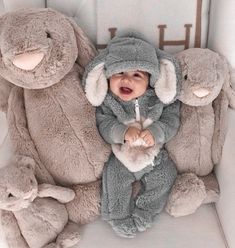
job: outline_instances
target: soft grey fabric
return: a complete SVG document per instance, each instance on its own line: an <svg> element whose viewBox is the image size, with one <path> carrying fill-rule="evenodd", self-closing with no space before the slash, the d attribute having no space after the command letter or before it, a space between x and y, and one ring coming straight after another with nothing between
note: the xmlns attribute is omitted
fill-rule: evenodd
<svg viewBox="0 0 235 248"><path fill-rule="evenodd" d="M107 48L108 52L105 65L107 79L114 74L125 71L130 70L140 70L148 72L150 75L150 85L153 87L159 76L159 63L157 55L154 47L147 42L140 38L135 35L130 35L126 36L118 36L110 41Z"/></svg>
<svg viewBox="0 0 235 248"><path fill-rule="evenodd" d="M87 75L99 64L103 63L104 65L105 76L108 78L112 76L113 74L125 71L136 70L140 70L148 72L150 75L150 87L156 87L156 82L159 80L161 72L160 65L160 60L167 60L171 62L174 68L174 72L172 72L176 77L176 89L175 96L168 103L173 102L177 97L180 90L181 84L181 69L177 59L173 56L159 49L157 49L144 39L141 34L134 31L130 32L127 31L114 37L108 44L106 49L105 49L92 61L87 65L85 72L83 76L83 84L85 88Z"/></svg>
<svg viewBox="0 0 235 248"><path fill-rule="evenodd" d="M154 216L157 210L162 209L167 196L166 195L170 188L175 178L176 171L173 167L173 163L168 157L167 153L160 150L164 143L171 139L176 133L179 126L179 101L166 106L157 94L156 97L156 81L161 78L160 74L163 70L164 83L169 84L173 83L168 77L164 65L160 65L160 58L170 60L171 66L170 74L174 75L175 91L172 100L176 94L178 85L176 85L180 79L180 74L176 75L177 71L176 60L162 52L158 51L150 44L135 33L129 33L128 35L120 36L112 39L105 50L100 53L87 67L83 78L83 82L88 100L98 106L96 112L97 125L100 133L106 142L112 145L113 154L110 157L103 174L103 190L102 211L104 219L108 220L117 234L126 237L133 237L137 230L143 231L151 225ZM149 87L143 95L130 101L123 101L112 93L104 81L114 74L131 70L141 70L150 73L149 83ZM124 136L129 126L133 126L137 127L141 130L149 130L155 139L155 144L152 148L142 144L143 145L124 144ZM164 178L162 184L152 188L150 195L143 194L141 210L131 210L135 204L131 203L132 183L143 178L147 179L144 184L143 191L148 190L147 185L155 185L159 180L160 175ZM167 170L168 166L172 167L172 172L167 173L158 171ZM98 94L100 97L98 101L94 100ZM161 191L160 196L157 192ZM144 140L138 139L140 142ZM156 169L160 164L160 168Z"/></svg>
<svg viewBox="0 0 235 248"><path fill-rule="evenodd" d="M179 100L170 105L164 105L156 96L153 89L148 89L144 95L138 98L139 103L140 107L140 115L145 119L150 119L154 122L146 128L150 130L150 131L154 137L156 142L163 144L172 138L177 132L179 125L179 109L180 105ZM96 109L96 116L97 124L100 133L107 143L111 144L124 143L124 135L129 126L123 124L129 122L135 119L135 101L130 101L126 102L119 99L109 92L106 97L102 105Z"/></svg>
<svg viewBox="0 0 235 248"><path fill-rule="evenodd" d="M103 217L110 223L117 235L125 237L131 237L135 236L136 231L143 231L150 226L156 213L162 209L166 200L168 191L170 190L176 176L176 170L166 151L160 151L159 155L155 154L155 158L152 164L135 173L128 170L127 165L122 163L112 154L109 159L103 172L103 195L101 207ZM135 117L135 101L123 101L109 91L102 105L97 108L96 113L97 125L101 135L107 143L114 145L119 143L124 144L124 136L128 127L127 123L136 122ZM139 97L138 101L140 109L140 116L145 120L151 120L152 123L147 127L154 137L156 143L162 145L176 134L179 124L179 107L180 105L178 101L170 105L164 105L156 96L153 89L149 88L143 96ZM140 180L143 182L143 191L147 191L142 196L138 198L138 203L141 202L140 208L137 203L135 205L131 198L133 181ZM126 156L130 156L128 152ZM155 184L155 187L150 186Z"/></svg>
<svg viewBox="0 0 235 248"><path fill-rule="evenodd" d="M103 187L102 194L101 211L103 219L109 222L117 234L124 237L134 237L137 231L143 231L150 227L155 216L160 213L164 206L169 192L173 184L177 174L175 166L173 162L169 157L166 151L163 149L155 159L155 163L150 172L143 174L140 180L142 186L139 193L134 200L132 196L132 183L136 181L136 177L134 173L132 173L118 160L112 155L109 159L104 168L103 177Z"/></svg>

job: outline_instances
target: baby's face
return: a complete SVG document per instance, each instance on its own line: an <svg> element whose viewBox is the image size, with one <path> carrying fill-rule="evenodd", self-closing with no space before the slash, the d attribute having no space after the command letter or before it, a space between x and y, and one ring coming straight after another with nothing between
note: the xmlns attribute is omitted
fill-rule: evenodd
<svg viewBox="0 0 235 248"><path fill-rule="evenodd" d="M110 82L110 88L111 92L117 96L122 100L125 101L129 101L139 97L144 94L148 86L149 82L149 75L147 72L139 71L130 71L126 72L123 72L112 75L109 80Z"/></svg>

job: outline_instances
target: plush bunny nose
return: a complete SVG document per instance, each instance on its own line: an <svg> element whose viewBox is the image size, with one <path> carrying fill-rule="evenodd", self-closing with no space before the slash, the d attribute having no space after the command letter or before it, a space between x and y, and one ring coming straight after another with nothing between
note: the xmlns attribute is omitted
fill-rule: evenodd
<svg viewBox="0 0 235 248"><path fill-rule="evenodd" d="M210 91L204 88L201 88L192 92L194 93L192 94L196 95L196 96L201 98L207 96L210 92Z"/></svg>
<svg viewBox="0 0 235 248"><path fill-rule="evenodd" d="M42 60L44 56L44 54L42 53L24 53L26 54L21 54L14 57L13 64L17 67L24 70L33 70Z"/></svg>

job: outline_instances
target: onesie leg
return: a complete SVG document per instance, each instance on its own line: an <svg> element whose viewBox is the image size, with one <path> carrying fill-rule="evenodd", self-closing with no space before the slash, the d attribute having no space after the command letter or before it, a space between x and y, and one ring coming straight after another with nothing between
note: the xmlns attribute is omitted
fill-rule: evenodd
<svg viewBox="0 0 235 248"><path fill-rule="evenodd" d="M109 159L109 160L105 165L103 173L102 188L101 207L101 211L103 219L108 221L111 225L116 233L120 236L127 237L133 237L137 229L131 216L131 212L133 208L132 191L132 184L135 180L134 176L120 161L116 159L114 155L112 154Z"/></svg>
<svg viewBox="0 0 235 248"><path fill-rule="evenodd" d="M155 216L161 212L164 207L171 188L175 180L177 173L174 162L170 159L166 151L163 149L159 155L161 157L160 161L158 156L155 160L155 165L152 171L146 174L141 180L143 184L143 189L140 195L136 198L135 208L133 212L133 216L137 227L139 231L143 231L150 227L152 223Z"/></svg>

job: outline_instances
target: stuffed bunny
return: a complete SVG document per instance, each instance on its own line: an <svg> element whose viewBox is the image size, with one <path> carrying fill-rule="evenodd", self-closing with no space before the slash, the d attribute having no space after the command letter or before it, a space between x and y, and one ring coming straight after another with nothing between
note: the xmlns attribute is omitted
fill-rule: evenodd
<svg viewBox="0 0 235 248"><path fill-rule="evenodd" d="M176 164L179 173L180 173L173 187L167 203L166 209L168 213L176 217L193 213L203 203L215 202L218 198L219 194L219 189L217 181L213 171L214 166L219 163L225 138L225 131L226 127L225 122L226 117L225 115L229 105L235 109L235 95L230 85L231 82L229 65L223 57L216 53L208 49L193 48L184 51L177 54L182 70L183 75L182 88L178 99L182 102L181 109L181 126L176 136L168 142L166 146L170 156Z"/></svg>
<svg viewBox="0 0 235 248"><path fill-rule="evenodd" d="M75 199L67 205L70 219L78 223L85 223L91 221L99 214L100 198L100 179L103 166L110 153L110 148L99 135L95 120L95 110L87 100L80 82L84 67L95 54L95 50L82 30L69 19L63 15L51 9L27 9L8 13L0 17L0 108L7 113L10 136L13 148L15 153L32 157L36 162L36 177L39 183L45 182L73 188L76 193Z"/></svg>
<svg viewBox="0 0 235 248"><path fill-rule="evenodd" d="M73 190L59 186L48 184L44 184L38 185L37 181L34 174L36 164L34 160L28 157L18 155L14 157L8 165L0 169L0 208L2 211L2 222L9 248L20 248L61 247L71 247L77 243L80 238L78 230L78 225L68 221L68 214L64 204L74 199L75 194Z"/></svg>

